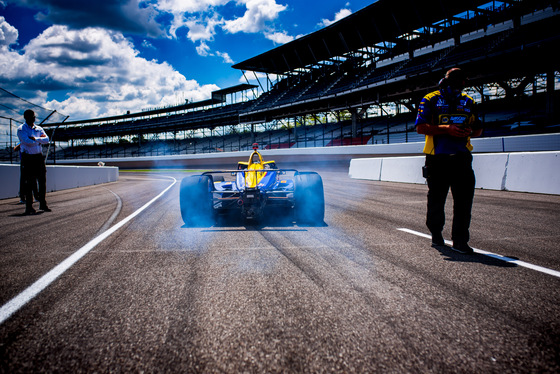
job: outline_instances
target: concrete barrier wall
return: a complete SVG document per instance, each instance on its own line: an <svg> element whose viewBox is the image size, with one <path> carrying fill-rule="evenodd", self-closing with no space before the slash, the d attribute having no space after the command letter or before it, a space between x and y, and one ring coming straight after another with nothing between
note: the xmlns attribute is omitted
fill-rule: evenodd
<svg viewBox="0 0 560 374"><path fill-rule="evenodd" d="M475 172L476 180L475 188L481 188L495 190L505 190L505 180L508 161L510 154L508 153L504 153L502 154L477 154L473 155L473 168Z"/></svg>
<svg viewBox="0 0 560 374"><path fill-rule="evenodd" d="M538 152L479 154L473 154L473 167L476 177L476 188L550 194L560 194L560 151L552 152ZM364 158L351 160L349 174L350 178L372 180L422 184L426 183L421 170L426 156L417 156L414 157Z"/></svg>
<svg viewBox="0 0 560 374"><path fill-rule="evenodd" d="M422 157L394 157L392 158L384 158L381 167L381 180L385 181L398 182L402 180L406 180L410 183L424 183L421 170L424 161Z"/></svg>
<svg viewBox="0 0 560 374"><path fill-rule="evenodd" d="M47 165L47 192L51 192L61 190L111 182L117 181L119 174L118 168L114 167L67 166L53 166ZM0 185L0 199L17 197L19 192L20 170L19 164L0 164L0 177L3 181Z"/></svg>
<svg viewBox="0 0 560 374"><path fill-rule="evenodd" d="M20 165L0 165L0 177L2 181L0 184L0 199L8 198L17 197L19 192L20 170Z"/></svg>
<svg viewBox="0 0 560 374"><path fill-rule="evenodd" d="M504 189L512 191L537 192L551 194L560 194L560 152L546 152L534 154L527 153L513 154L510 155L506 169L505 185Z"/></svg>

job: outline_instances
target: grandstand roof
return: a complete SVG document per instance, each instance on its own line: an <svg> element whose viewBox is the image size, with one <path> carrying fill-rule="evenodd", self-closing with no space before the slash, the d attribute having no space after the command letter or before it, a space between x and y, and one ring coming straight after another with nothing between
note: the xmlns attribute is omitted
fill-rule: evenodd
<svg viewBox="0 0 560 374"><path fill-rule="evenodd" d="M428 0L421 1L413 0L380 0L360 10L329 26L237 64L233 68L243 70L280 74L313 65L339 56L384 42L397 42L397 38L407 33L451 18L456 15L488 3L488 0L464 0L460 1Z"/></svg>
<svg viewBox="0 0 560 374"><path fill-rule="evenodd" d="M247 84L240 84L238 85L218 90L212 92L213 95L225 95L244 91L250 89L258 87L257 85Z"/></svg>
<svg viewBox="0 0 560 374"><path fill-rule="evenodd" d="M250 84L240 84L238 85L218 90L212 92L212 99L217 100L224 102L225 100L226 95L230 94L234 94L238 92L241 92L258 87L258 86Z"/></svg>

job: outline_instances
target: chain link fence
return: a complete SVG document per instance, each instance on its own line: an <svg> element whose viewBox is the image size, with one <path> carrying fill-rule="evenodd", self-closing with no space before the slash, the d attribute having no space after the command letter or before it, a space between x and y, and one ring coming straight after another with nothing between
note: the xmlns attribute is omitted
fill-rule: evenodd
<svg viewBox="0 0 560 374"><path fill-rule="evenodd" d="M24 121L23 114L25 110L30 109L34 111L36 115L36 124L39 125L64 122L69 117L54 110L45 108L24 99L0 87L0 160L7 160L11 163L15 163L19 162L19 154L12 149L20 142L17 136L17 129ZM44 154L48 152L49 147L45 147Z"/></svg>

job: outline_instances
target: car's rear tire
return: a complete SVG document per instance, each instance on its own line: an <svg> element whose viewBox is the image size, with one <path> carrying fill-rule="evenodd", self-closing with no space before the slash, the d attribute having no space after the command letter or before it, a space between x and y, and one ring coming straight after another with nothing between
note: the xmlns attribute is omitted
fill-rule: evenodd
<svg viewBox="0 0 560 374"><path fill-rule="evenodd" d="M322 179L318 173L312 172L301 172L296 174L294 179L295 185L294 197L295 199L295 216L297 224L302 223L312 225L320 225L324 223L325 204L324 199L324 192Z"/></svg>
<svg viewBox="0 0 560 374"><path fill-rule="evenodd" d="M187 226L211 226L213 223L213 215L211 190L211 180L209 176L205 175L195 175L182 178L180 189L180 206L182 219Z"/></svg>

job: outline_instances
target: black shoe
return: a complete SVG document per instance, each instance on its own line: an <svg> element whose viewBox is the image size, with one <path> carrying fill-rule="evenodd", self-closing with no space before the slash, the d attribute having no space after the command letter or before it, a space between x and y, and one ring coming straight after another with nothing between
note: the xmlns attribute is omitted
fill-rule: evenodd
<svg viewBox="0 0 560 374"><path fill-rule="evenodd" d="M474 253L473 249L466 243L461 243L455 244L454 242L454 245L450 248L453 250L460 253L465 254L469 254L469 255Z"/></svg>
<svg viewBox="0 0 560 374"><path fill-rule="evenodd" d="M445 242L443 237L441 233L434 233L436 234L432 234L432 247L443 246L445 245Z"/></svg>
<svg viewBox="0 0 560 374"><path fill-rule="evenodd" d="M24 215L35 215L37 213L35 209L26 209L26 212L25 210Z"/></svg>
<svg viewBox="0 0 560 374"><path fill-rule="evenodd" d="M40 207L40 211L41 210L44 212L52 212L52 210L46 206L42 207Z"/></svg>

